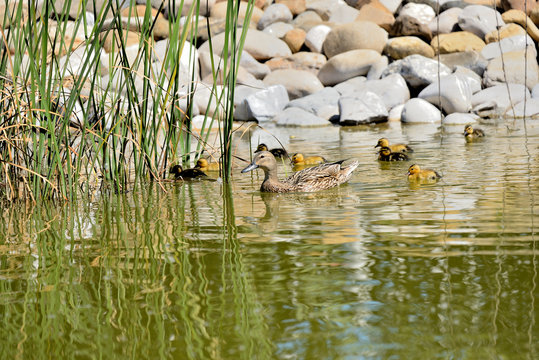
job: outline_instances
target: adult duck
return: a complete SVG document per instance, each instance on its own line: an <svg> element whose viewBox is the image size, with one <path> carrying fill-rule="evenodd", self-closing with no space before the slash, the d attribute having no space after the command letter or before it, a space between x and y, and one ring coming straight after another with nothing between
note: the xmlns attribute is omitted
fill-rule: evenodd
<svg viewBox="0 0 539 360"><path fill-rule="evenodd" d="M407 175L410 182L435 182L441 178L441 175L435 171L430 169L421 169L419 165L414 164L409 167Z"/></svg>
<svg viewBox="0 0 539 360"><path fill-rule="evenodd" d="M262 183L260 190L264 192L282 193L289 192L313 192L328 189L342 184L348 181L359 164L356 160L352 161L346 165L342 165L345 160L330 163L326 163L299 171L282 181L279 180L277 174L277 163L275 157L269 151L263 151L256 154L250 165L243 169L242 174L261 167L264 172L265 177Z"/></svg>
<svg viewBox="0 0 539 360"><path fill-rule="evenodd" d="M182 180L201 179L208 178L208 177L201 169L195 168L183 169L182 166L177 164L178 165L174 165L169 169L169 173L174 176L175 180Z"/></svg>
<svg viewBox="0 0 539 360"><path fill-rule="evenodd" d="M305 157L302 153L295 153L292 157L292 165L296 166L299 165L313 165L322 164L326 162L325 158L321 156L309 156Z"/></svg>
<svg viewBox="0 0 539 360"><path fill-rule="evenodd" d="M475 139L480 138L485 136L483 130L479 129L475 129L470 125L469 124L465 126L464 130L464 134L466 141L472 141Z"/></svg>
<svg viewBox="0 0 539 360"><path fill-rule="evenodd" d="M386 138L380 138L374 148L379 147L388 147L392 150L390 151L395 153L400 152L405 153L409 153L414 152L412 148L405 144L397 144L391 145L389 144L389 140Z"/></svg>
<svg viewBox="0 0 539 360"><path fill-rule="evenodd" d="M381 161L407 161L409 160L408 156L404 153L400 152L392 152L390 148L388 147L382 147L379 152L378 160Z"/></svg>
<svg viewBox="0 0 539 360"><path fill-rule="evenodd" d="M268 149L267 145L263 143L260 143L255 151L255 153L256 153L264 151L268 151L272 153L276 158L283 158L288 157L288 154L286 150L282 148L278 148Z"/></svg>

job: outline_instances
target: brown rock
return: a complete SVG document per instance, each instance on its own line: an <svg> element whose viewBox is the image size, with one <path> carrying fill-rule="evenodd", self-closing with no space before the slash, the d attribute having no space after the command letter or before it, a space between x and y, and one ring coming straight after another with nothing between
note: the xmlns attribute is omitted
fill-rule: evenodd
<svg viewBox="0 0 539 360"><path fill-rule="evenodd" d="M226 19L227 9L228 2L219 2L214 5L211 10L211 17L215 18ZM253 5L253 9L250 22L255 24L259 24L258 23L260 19L263 14L263 10ZM245 17L247 9L247 5L245 2L241 2L239 12L239 19L243 20Z"/></svg>
<svg viewBox="0 0 539 360"><path fill-rule="evenodd" d="M529 15L533 9L537 7L537 1L533 0L501 0L501 6L505 12L512 9L524 11L527 11L528 16Z"/></svg>
<svg viewBox="0 0 539 360"><path fill-rule="evenodd" d="M165 17L155 9L151 7L150 12L152 19L156 18L154 27L153 28L153 37L157 40L161 39L168 38L169 34L169 24ZM138 17L142 18L145 16L146 8L148 8L144 5L138 5L130 8L126 8L121 11L121 15L124 17L129 17L133 18ZM140 22L135 21L131 20L130 25L135 25L135 29L132 28L128 30L135 30L140 32Z"/></svg>
<svg viewBox="0 0 539 360"><path fill-rule="evenodd" d="M365 21L356 21L354 22L335 26L327 36L323 46L323 50L326 56L330 58L341 53L352 50L363 49L371 49L380 53L382 52L388 37L387 32L377 25L371 22Z"/></svg>
<svg viewBox="0 0 539 360"><path fill-rule="evenodd" d="M383 5L377 1L372 3L364 5L360 10L357 20L364 21L369 21L373 22L383 28L384 30L389 31L394 23L395 21L393 14L388 11Z"/></svg>
<svg viewBox="0 0 539 360"><path fill-rule="evenodd" d="M300 29L292 29L286 33L283 39L291 49L292 53L295 53L299 51L303 45L305 41L306 33L304 30Z"/></svg>
<svg viewBox="0 0 539 360"><path fill-rule="evenodd" d="M529 16L534 23L535 25L539 25L539 6L537 6L531 10Z"/></svg>
<svg viewBox="0 0 539 360"><path fill-rule="evenodd" d="M403 36L417 36L429 42L432 38L432 34L431 31L427 25L421 23L416 19L412 17L407 15L398 16L390 29L389 34L394 37Z"/></svg>
<svg viewBox="0 0 539 360"><path fill-rule="evenodd" d="M104 32L100 34L100 39L103 43L103 47L107 53L113 50L117 50L121 47L121 43L118 32L114 30L107 32L109 33ZM127 48L132 45L139 44L140 40L140 33L133 31L124 30L122 34L124 38L124 43Z"/></svg>
<svg viewBox="0 0 539 360"><path fill-rule="evenodd" d="M271 59L264 63L273 71L281 69L288 69L305 70L313 73L314 74L318 74L318 72L327 61L325 55L308 52L299 52L287 57L279 57Z"/></svg>
<svg viewBox="0 0 539 360"><path fill-rule="evenodd" d="M307 10L295 18L292 23L293 23L294 27L303 29L304 31L308 32L311 28L320 24L325 24L326 22L322 20L322 18L315 12L311 10Z"/></svg>
<svg viewBox="0 0 539 360"><path fill-rule="evenodd" d="M432 40L430 44L433 49L437 54L438 42L439 38L439 54L445 54L457 52L472 51L472 50L479 51L486 45L484 41L476 35L470 32L463 31L446 34L442 34L435 36Z"/></svg>
<svg viewBox="0 0 539 360"><path fill-rule="evenodd" d="M294 16L302 13L306 10L306 1L304 0L275 0L275 3L279 4L283 4L287 6Z"/></svg>
<svg viewBox="0 0 539 360"><path fill-rule="evenodd" d="M485 35L485 41L487 44L489 43L498 41L504 38L510 37L518 35L523 35L527 32L520 26L514 23L510 23L503 26L498 30L495 30Z"/></svg>
<svg viewBox="0 0 539 360"><path fill-rule="evenodd" d="M510 10L502 13L502 18L505 23L515 23L520 25L527 30L528 34L532 37L535 42L539 41L539 30L536 25L532 22L530 18L527 17L523 11L517 10Z"/></svg>
<svg viewBox="0 0 539 360"><path fill-rule="evenodd" d="M395 60L402 59L410 55L417 54L430 58L434 57L435 53L431 46L419 38L411 36L403 36L389 39L384 49L384 53L386 54Z"/></svg>

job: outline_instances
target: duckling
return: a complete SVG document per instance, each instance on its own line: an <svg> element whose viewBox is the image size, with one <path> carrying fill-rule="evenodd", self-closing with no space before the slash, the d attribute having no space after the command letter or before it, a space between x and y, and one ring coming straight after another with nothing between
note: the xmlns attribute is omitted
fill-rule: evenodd
<svg viewBox="0 0 539 360"><path fill-rule="evenodd" d="M207 159L201 158L197 161L195 168L196 169L198 169L204 172L209 171L219 171L219 163L209 163Z"/></svg>
<svg viewBox="0 0 539 360"><path fill-rule="evenodd" d="M345 160L330 163L326 163L299 171L282 181L279 180L277 174L277 163L275 157L269 151L263 151L256 154L251 163L241 171L243 173L251 171L260 167L266 175L259 191L266 192L282 193L287 192L313 192L328 189L342 184L348 181L359 164L356 159L345 166L342 164Z"/></svg>
<svg viewBox="0 0 539 360"><path fill-rule="evenodd" d="M282 148L276 148L269 150L266 144L262 143L261 144L260 143L255 151L255 153L257 153L263 151L268 151L272 153L276 158L283 158L288 157L288 154L286 150Z"/></svg>
<svg viewBox="0 0 539 360"><path fill-rule="evenodd" d="M381 161L407 161L409 160L408 156L404 153L400 152L392 152L390 148L385 146L380 149L379 154L378 160Z"/></svg>
<svg viewBox="0 0 539 360"><path fill-rule="evenodd" d="M473 127L469 124L467 125L466 125L464 130L464 134L466 141L471 141L474 139L484 137L485 135L482 129L473 129Z"/></svg>
<svg viewBox="0 0 539 360"><path fill-rule="evenodd" d="M200 179L206 178L208 177L201 169L195 168L183 169L182 166L177 164L178 165L174 165L169 169L169 173L174 176L175 180Z"/></svg>
<svg viewBox="0 0 539 360"><path fill-rule="evenodd" d="M292 156L292 165L296 166L299 165L313 165L322 164L326 162L325 158L321 156L312 156L304 157L304 155L300 153L297 153Z"/></svg>
<svg viewBox="0 0 539 360"><path fill-rule="evenodd" d="M401 152L404 153L413 152L412 148L405 144L401 144L389 145L389 140L386 138L380 138L378 141L377 145L374 147L389 147L393 153Z"/></svg>
<svg viewBox="0 0 539 360"><path fill-rule="evenodd" d="M407 175L408 175L408 180L412 182L413 181L417 181L434 182L441 178L441 175L435 171L430 169L420 169L419 165L414 164L409 167Z"/></svg>

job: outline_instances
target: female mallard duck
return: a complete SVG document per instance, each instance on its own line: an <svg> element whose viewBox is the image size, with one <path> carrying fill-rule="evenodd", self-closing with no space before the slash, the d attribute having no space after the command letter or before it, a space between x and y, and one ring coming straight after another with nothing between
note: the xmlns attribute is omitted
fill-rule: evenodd
<svg viewBox="0 0 539 360"><path fill-rule="evenodd" d="M195 168L183 169L181 165L174 165L170 168L169 172L172 176L173 175L176 180L199 179L207 178L208 177L201 169Z"/></svg>
<svg viewBox="0 0 539 360"><path fill-rule="evenodd" d="M379 155L378 160L381 161L407 161L409 160L408 156L404 153L400 152L392 152L390 148L388 147L382 147L379 152Z"/></svg>
<svg viewBox="0 0 539 360"><path fill-rule="evenodd" d="M288 157L288 153L282 148L276 148L269 150L267 146L263 143L260 143L255 151L255 153L256 153L264 151L268 151L272 153L276 158L283 158Z"/></svg>
<svg viewBox="0 0 539 360"><path fill-rule="evenodd" d="M299 165L313 165L322 164L326 162L325 158L321 156L312 156L304 157L304 155L300 153L297 153L292 156L292 165L296 166Z"/></svg>
<svg viewBox="0 0 539 360"><path fill-rule="evenodd" d="M209 171L219 171L219 163L209 163L207 159L201 158L197 161L195 168L196 169L198 169L204 172Z"/></svg>
<svg viewBox="0 0 539 360"><path fill-rule="evenodd" d="M386 138L381 138L380 140L379 138L377 145L375 145L375 149L377 147L389 147L391 151L391 152L395 153L400 152L405 153L409 152L413 152L413 149L409 147L409 146L405 144L401 144L389 145L389 140Z"/></svg>
<svg viewBox="0 0 539 360"><path fill-rule="evenodd" d="M331 188L347 182L351 177L352 173L357 167L359 162L354 160L344 167L342 164L345 160L323 164L296 172L285 180L279 181L277 174L277 163L275 157L269 151L264 151L256 154L251 164L241 171L243 173L248 172L260 167L264 171L265 177L260 189L263 192L272 192L276 193L293 192L311 192L323 190Z"/></svg>
<svg viewBox="0 0 539 360"><path fill-rule="evenodd" d="M421 169L418 164L414 164L409 167L407 175L408 175L408 180L412 182L417 181L434 182L441 178L441 175L435 171L430 169Z"/></svg>
<svg viewBox="0 0 539 360"><path fill-rule="evenodd" d="M465 139L468 141L472 141L473 139L480 138L485 136L484 132L480 129L475 129L470 125L469 124L465 126L464 133Z"/></svg>

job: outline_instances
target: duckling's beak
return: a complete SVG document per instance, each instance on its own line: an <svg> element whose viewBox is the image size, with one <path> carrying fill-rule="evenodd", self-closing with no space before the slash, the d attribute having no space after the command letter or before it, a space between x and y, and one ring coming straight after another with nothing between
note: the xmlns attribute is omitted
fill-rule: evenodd
<svg viewBox="0 0 539 360"><path fill-rule="evenodd" d="M260 166L254 163L252 163L249 165L241 171L241 173L245 173L256 169Z"/></svg>
<svg viewBox="0 0 539 360"><path fill-rule="evenodd" d="M374 148L381 146L379 145L381 144L377 144Z"/></svg>
<svg viewBox="0 0 539 360"><path fill-rule="evenodd" d="M409 170L406 175L411 175L411 172Z"/></svg>

